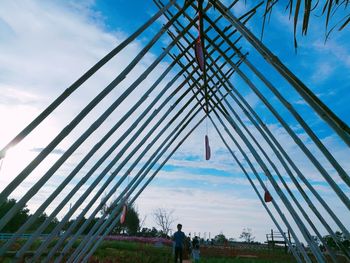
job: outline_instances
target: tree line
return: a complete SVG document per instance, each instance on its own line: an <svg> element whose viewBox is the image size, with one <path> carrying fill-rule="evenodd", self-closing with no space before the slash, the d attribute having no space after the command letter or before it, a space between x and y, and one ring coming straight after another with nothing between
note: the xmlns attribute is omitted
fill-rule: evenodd
<svg viewBox="0 0 350 263"><path fill-rule="evenodd" d="M127 210L125 222L122 224L118 221L116 225L109 234L112 235L119 235L121 234L133 236L154 237L163 237L170 238L170 232L171 226L174 222L173 211L168 211L164 209L160 208L153 211L153 215L156 225L161 229L159 230L155 227L150 228L144 227L138 211L135 206L131 205ZM15 233L32 215L26 205L17 212L15 216L10 220L0 232L5 233ZM48 216L46 213L42 213L26 231L26 235L32 233L43 223L48 220ZM16 199L7 199L0 207L0 219L16 204ZM244 242L249 243L254 243L254 238L251 228L244 228L239 238ZM56 216L48 225L42 234L48 234L61 222ZM327 245L335 250L339 250L339 247L331 235L326 235L322 238L326 241ZM345 235L339 231L335 231L338 238L346 248L350 249L350 240L346 239ZM224 243L233 240L227 239L223 233L222 233L214 237L213 241L218 244ZM101 218L99 217L95 217L83 232L83 235L88 233L96 222ZM105 205L101 211L101 215L106 213L108 214L113 210L112 203L109 205ZM75 221L75 219L70 220L63 226L62 231L66 231ZM87 219L84 217L72 232L72 234L76 233L80 227ZM317 238L315 238L315 242L319 244L320 248L325 249Z"/></svg>
<svg viewBox="0 0 350 263"><path fill-rule="evenodd" d="M125 223L121 224L119 221L109 234L112 235L117 235L121 234L147 237L168 236L168 232L165 233L164 230L159 230L154 227L151 228L143 227L141 222L140 215L135 206L129 206L127 210ZM26 205L16 213L14 217L10 220L0 232L3 233L15 233L32 215ZM33 233L43 223L50 217L46 213L42 213L25 232L27 234ZM17 201L13 199L7 199L0 207L0 219L15 205ZM56 216L50 222L43 232L43 234L51 233L56 226L61 222ZM95 217L83 232L83 235L88 233L96 222L101 218L99 217ZM62 231L66 231L75 221L75 219L71 219L63 225ZM101 209L101 214L105 213L109 214L112 209L111 205L106 205ZM76 233L80 227L87 219L83 217L77 227L73 229L72 234Z"/></svg>

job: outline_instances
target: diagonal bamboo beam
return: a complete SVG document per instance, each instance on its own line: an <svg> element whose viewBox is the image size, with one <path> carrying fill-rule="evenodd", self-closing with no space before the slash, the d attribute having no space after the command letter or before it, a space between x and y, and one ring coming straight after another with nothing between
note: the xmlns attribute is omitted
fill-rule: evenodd
<svg viewBox="0 0 350 263"><path fill-rule="evenodd" d="M302 246L296 234L284 214L279 207L276 201L273 198L272 203L276 210L287 227L289 229L292 236L296 243L297 247L301 252L306 262L311 262L311 260ZM264 191L268 191L264 184L247 155L240 145L223 122L218 114L216 113L215 115L220 122L225 128L226 131L229 135L231 139L239 150L256 176L260 184ZM278 186L275 182L272 176L269 177L271 183L274 187L274 188L278 190ZM234 125L228 116L224 114L221 111L221 113L231 125ZM255 158L259 159L258 155L254 154L254 149L252 148L253 149L249 149ZM264 168L262 168L266 176L270 172ZM262 162L259 165L264 167L264 164ZM280 190L280 196L283 196L283 194ZM250 144L245 142L244 140L244 144ZM240 134L239 136L241 138L242 138ZM299 230L303 231L303 229ZM322 260L319 262L323 262Z"/></svg>
<svg viewBox="0 0 350 263"><path fill-rule="evenodd" d="M65 179L26 222L17 230L15 235L0 248L0 256L15 242L17 238L29 228L55 198L74 177L83 166L103 144L130 116L146 99L151 92L152 92L171 70L175 64L175 61L165 70L155 82L139 100L113 127L90 151ZM98 168L118 146L124 137L122 137L113 144L110 148L96 163L93 167L75 186L71 191L61 202L50 215L47 219L35 232L30 238L26 244L22 249L26 251L31 243L31 240L36 240L42 232L61 210L69 201L71 198L79 189L92 175ZM135 123L139 123L144 117L147 114L160 98L182 74L181 70L165 87L154 100L135 121ZM132 126L127 130L127 134L131 132L135 128ZM190 62L188 66L193 65ZM180 55L177 59L181 59Z"/></svg>
<svg viewBox="0 0 350 263"><path fill-rule="evenodd" d="M344 182L350 187L350 177L346 172L340 165L328 150L302 117L286 99L282 95L277 89L247 58L244 62L254 73L275 95L286 108L290 112L303 128L305 131L335 169ZM216 32L226 40L228 45L240 56L242 56L241 52L240 52L220 28L216 24L215 22L211 20L208 16L204 14L204 17L208 22L215 30Z"/></svg>
<svg viewBox="0 0 350 263"><path fill-rule="evenodd" d="M89 231L91 232L95 231L93 230L97 227L96 225L93 227L94 228ZM86 239L87 240L91 240L91 236L87 236ZM79 252L75 252L73 256L71 257L73 257ZM114 201L117 202L118 202L119 199L118 198ZM193 89L192 86L191 86L189 90ZM186 83L188 83L188 81L186 78ZM102 221L103 219L104 218L99 219ZM85 223L88 225L88 222ZM134 178L136 179L136 178L138 175ZM199 79L198 77L197 82ZM120 198L122 195L121 193ZM198 68L199 67L195 68L198 69ZM193 99L189 100L192 101L192 100ZM115 191L110 191L113 192ZM91 215L90 218L92 217ZM65 248L64 250L66 250ZM131 185L131 182L130 183Z"/></svg>
<svg viewBox="0 0 350 263"><path fill-rule="evenodd" d="M324 244L327 249L330 253L332 259L335 263L337 262L336 257L333 251L327 244L323 239L322 235L319 232L309 217L300 204L297 199L289 188L278 169L265 151L257 141L246 126L238 115L226 100L224 100L228 106L228 107L240 124L252 139L264 156L268 161L274 170L285 187L300 211L309 224L316 234ZM224 81L228 81L228 79L223 80L219 77L215 71L213 71L217 78L222 82L222 86L224 86L226 90L230 94L232 94L230 90L226 86ZM263 130L259 130L260 132L268 143L268 144L272 144L271 143L262 131ZM192 54L188 60L194 59ZM276 148L272 148L276 154L277 149ZM218 92L221 96L222 94L219 89ZM283 166L286 168L290 171L288 167L289 166ZM184 52L183 47L179 48ZM291 172L288 175L293 176ZM213 62L213 65L217 66ZM282 165L285 165L284 161ZM259 126L256 128L260 128ZM183 65L180 66L184 67ZM217 70L220 71L220 69ZM187 71L188 74L188 70Z"/></svg>
<svg viewBox="0 0 350 263"><path fill-rule="evenodd" d="M247 40L263 57L265 59L283 76L308 103L329 126L333 128L336 132L349 147L350 145L350 128L340 119L315 95L305 86L303 82L296 77L274 54L239 21L220 1L216 1L210 0L210 1L218 10L222 15L224 15Z"/></svg>
<svg viewBox="0 0 350 263"><path fill-rule="evenodd" d="M272 143L259 126L255 122L250 116L248 116L258 130L263 136L269 145L270 145L291 178L293 182L301 193L306 201L313 211L336 241L339 245L345 255L349 256L349 253L337 236L336 236L334 232L325 221L321 215L318 211L313 205L311 201L306 194L295 178L293 174L290 170L288 166L284 161L282 157ZM299 209L302 213L304 217L315 232L318 237L330 253L332 260L336 262L336 258L334 253L332 249L327 245L322 236L314 225L313 223L289 189L284 180L281 176L274 164L267 155L262 148L251 134L249 130L245 128L245 129L258 146L263 153L265 157L269 160L269 162L276 172L289 193L290 193L294 201L297 205ZM237 116L236 119L238 119L241 124L243 124L239 117L232 108L228 105L232 112ZM222 84L232 97L232 93L226 86L224 82ZM229 80L224 76L221 77L216 77L222 81L222 77L227 83ZM193 55L184 56L189 60L193 59ZM188 16L185 12L184 16L188 18ZM270 132L270 134L276 142L276 140ZM235 51L240 52L236 47ZM184 49L181 46L179 50ZM240 105L243 111L245 109ZM213 27L216 26L210 23ZM179 8L177 4L174 5ZM212 64L217 67L215 63ZM237 99L233 97L234 101ZM169 10L168 12L165 13L171 13ZM191 35L192 39L195 38ZM181 43L176 45L182 45ZM235 89L232 86L231 89ZM188 40L185 41L189 42Z"/></svg>
<svg viewBox="0 0 350 263"><path fill-rule="evenodd" d="M235 161L239 166L247 178L265 209L276 226L280 232L295 258L299 263L303 262L293 246L285 234L283 230L278 222L275 218L273 214L268 207L262 197L254 183L249 174L244 167L237 157L235 155L232 149L231 149L226 141L215 123L211 117L210 118L211 122L219 135L219 136L230 153Z"/></svg>
<svg viewBox="0 0 350 263"><path fill-rule="evenodd" d="M320 172L324 178L336 193L346 206L350 209L350 201L348 197L344 193L339 186L335 183L333 179L320 163L313 155L310 151L301 140L295 133L288 125L280 115L277 110L273 108L273 107L261 92L257 88L251 80L238 68L237 69L233 62L229 62L230 65L235 68L237 73L247 84L263 102L275 117L282 125L288 133L290 135L300 148L306 155L309 159ZM228 56L218 47L217 50L226 60ZM216 47L217 45L207 38L207 41Z"/></svg>
<svg viewBox="0 0 350 263"><path fill-rule="evenodd" d="M120 213L119 216L115 219L112 217L107 220L112 221L114 221L111 226L109 226L102 236L100 236L99 240L95 245L94 247L84 259L83 262L87 262L86 261L90 255L91 256L93 252L94 252L98 245L103 239L103 237L109 233L114 226L117 219L119 221ZM134 197L131 202L132 203L134 202L139 195L152 180L156 174L169 158L169 156L163 163L154 173L139 191ZM132 193L147 174L150 170L150 166L147 171L144 173L143 177L139 178L139 180L130 191L128 196L124 197L124 201L128 199L131 191ZM162 153L159 154L157 159L153 161L152 167L164 153L166 149L164 149ZM123 202L119 202L119 209L118 207L114 209L116 214L121 211L119 211ZM188 120L186 125L182 125L185 127L192 121L193 117ZM79 261L81 257L78 256L75 260L74 262L79 262ZM203 107L199 108L201 109L198 109L194 116L198 114ZM101 233L103 229L99 229L99 231L95 234L97 235ZM94 239L95 238L90 238L90 243L92 243ZM204 116L200 122L204 120L206 116ZM117 204L119 200L115 200L115 204ZM86 247L85 252L90 248ZM103 223L107 226L108 222ZM176 148L172 151L175 152ZM199 104L201 103L197 103L197 107ZM123 195L122 193L120 196ZM81 254L84 254L84 250L83 253ZM217 103L216 106L218 105Z"/></svg>
<svg viewBox="0 0 350 263"><path fill-rule="evenodd" d="M244 99L235 88L233 88L230 82L226 82L231 85L230 89L234 91L235 93L246 106L248 109L258 121L263 129L268 133L270 137L274 142L277 147L284 157L296 172L301 179L310 190L320 202L326 210L331 216L343 232L347 238L350 238L348 230L347 230L338 218L334 213L324 201L322 198L307 180L294 163L289 157L288 155L283 149L268 129L264 123ZM330 233L332 235L336 236L329 226L327 227L329 228L326 227ZM236 48L233 49L242 57L240 50ZM314 206L313 210L314 212L318 212L316 208ZM248 62L248 59L245 59L244 62ZM335 237L334 236L335 240L340 239ZM301 193L303 193L302 188L301 189ZM234 45L230 45L232 46L236 45L232 43ZM226 53L225 51L222 53ZM322 215L320 218L322 219ZM328 224L324 224L325 226ZM229 38L229 36L226 37ZM218 47L220 46L219 44Z"/></svg>
<svg viewBox="0 0 350 263"><path fill-rule="evenodd" d="M90 193L102 179L105 175L127 150L129 146L133 143L149 123L159 112L160 107L153 112L153 113L147 120L138 130L135 134L117 155L111 163L106 168L87 190L79 199L66 215L56 227L52 232L52 236L47 239L42 245L43 249L48 242L61 230L63 226L74 212L86 198ZM73 224L69 228L60 239L55 246L51 251L53 253L58 247L68 236L71 232L79 223L85 214L114 178L125 164L128 162L126 158L122 163L117 170L112 173L104 184L94 197L80 214ZM186 82L185 81L171 94L166 98L165 102L161 103L163 108L170 100L181 88ZM122 139L126 137L134 127L133 126L126 132L125 132ZM124 176L118 185L127 177ZM146 137L142 141L144 144L146 141ZM182 97L190 91L187 90ZM129 159L130 159L133 154L129 154ZM121 144L119 139L117 145ZM142 146L141 142L138 147L138 148ZM137 149L132 151L135 153ZM22 253L26 252L24 250Z"/></svg>
<svg viewBox="0 0 350 263"><path fill-rule="evenodd" d="M49 115L67 98L77 89L88 79L129 44L134 40L141 34L151 25L168 9L172 6L175 0L170 0L169 3L160 10L153 16L144 24L125 40L99 61L67 89L53 102L41 113L26 127L0 151L0 160L5 157L7 150L21 142L27 135L31 132Z"/></svg>
<svg viewBox="0 0 350 263"><path fill-rule="evenodd" d="M188 7L189 3L187 3L184 9L173 17L172 21L169 21L151 40L139 53L125 69L101 92L64 128L26 168L0 193L0 206L7 198L16 188L49 154L53 150L92 109L105 97L116 87L137 64L142 58L171 25L182 13ZM2 229L4 225L4 222L9 221L9 217L13 216L14 209L18 209L17 210L25 204L23 197L15 206L12 211L11 209L11 214L7 213L6 220L0 220L0 229ZM133 90L131 89L137 87L133 87L125 91L122 96L126 96ZM33 189L27 193L27 197L28 196L34 193L38 189ZM158 58L159 62L166 54L165 50ZM168 47L169 50L175 43L171 43ZM193 23L196 21L194 19Z"/></svg>
<svg viewBox="0 0 350 263"><path fill-rule="evenodd" d="M289 243L289 246L293 254L297 260L299 262L303 262L300 258L299 254L296 252L293 246L285 235L282 229L277 221L263 200L258 191L254 183L249 176L249 175L246 171L243 166L239 161L237 157L233 154L232 150L229 147L229 150L236 161L243 171L254 189L262 203L265 208L271 217L273 221L281 233L285 240L288 245ZM209 118L213 124L213 125L221 138L223 141L223 138L221 134L211 116L209 116ZM227 147L228 146L225 140L224 139L224 143ZM228 130L225 125L225 129L228 133Z"/></svg>
<svg viewBox="0 0 350 263"><path fill-rule="evenodd" d="M161 54L159 58L165 56L165 55L170 49L170 47L174 44L170 44L168 48ZM154 67L155 63L157 63L161 60L159 59L157 59L148 70L149 70L153 69L151 68ZM187 27L190 28L190 26L193 24L191 24ZM194 20L193 23L195 22ZM53 235L52 233L51 236ZM23 251L22 252L23 254Z"/></svg>
<svg viewBox="0 0 350 263"><path fill-rule="evenodd" d="M278 211L282 219L289 229L291 229L291 232L296 242L299 242L297 237L294 233L293 229L290 226L288 222L285 218L282 212L279 212L280 211L278 207L275 206L276 205L278 204L274 204L275 207L277 211ZM229 117L222 111L221 113L225 116L225 118ZM219 114L218 116L215 110L214 112L218 119L219 117L220 119ZM264 190L266 190L265 186L263 186ZM222 121L221 120L222 124L223 125L224 125ZM211 119L211 116L208 117ZM228 131L226 127L227 133ZM306 254L305 252L304 257ZM212 100L212 98L209 99ZM221 109L219 108L218 108L219 110ZM266 173L265 170L264 172ZM234 127L236 127L235 125Z"/></svg>
<svg viewBox="0 0 350 263"><path fill-rule="evenodd" d="M314 194L317 193L313 187L307 181L300 171L295 165L283 148L266 126L260 118L238 92L238 91L234 89L228 79L223 76L222 77L225 81L230 84L230 90L234 90L236 94L240 95L240 99L248 108L249 112L247 111L237 98L233 95L231 91L229 93L230 97L234 99L234 100L253 124L260 132L263 136L267 142L273 149L274 152L286 170L288 174L308 205L322 224L333 238L344 253L346 255L349 257L349 252L347 248L345 248L338 236L334 232L321 214L309 198L297 180L287 164L284 160L284 157L296 172L297 172L298 176L303 178L308 183L308 187ZM347 230L334 213L330 213L333 219L337 218L336 223L340 222L338 226L339 226L342 231L344 228L344 235L347 236ZM325 203L322 198L318 195L316 195L317 199L320 199L321 204L324 206ZM317 235L321 241L324 241L322 236L321 237ZM252 115L258 120L259 124L255 121ZM325 209L331 211L327 204ZM324 242L326 248L329 246ZM327 250L331 251L331 247ZM316 233L319 232L314 229ZM278 150L275 148L277 146Z"/></svg>
<svg viewBox="0 0 350 263"><path fill-rule="evenodd" d="M185 141L200 124L204 121L206 117L205 116L201 118L201 119L186 135L177 145L173 150L157 169L152 175L149 179L138 192L132 199L129 204L133 204L137 198L143 191L157 174L160 170L166 163L176 151ZM114 216L111 224L104 232L94 245L89 251L82 261L83 262L87 262L87 260L91 257L98 247L103 240L104 237L114 228L116 224L119 220L121 215L121 213L114 218Z"/></svg>

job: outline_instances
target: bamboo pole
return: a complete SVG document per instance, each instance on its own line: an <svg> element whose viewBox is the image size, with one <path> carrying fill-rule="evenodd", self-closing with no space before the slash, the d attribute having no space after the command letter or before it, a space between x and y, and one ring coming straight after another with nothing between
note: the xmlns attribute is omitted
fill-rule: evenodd
<svg viewBox="0 0 350 263"><path fill-rule="evenodd" d="M203 121L206 117L204 116L187 134L177 145L174 149L163 162L158 168L152 175L143 187L142 187L131 201L130 204L133 204L137 198L148 185L170 158L189 136ZM91 257L98 247L103 240L103 239L115 226L120 218L121 214L120 212L115 219L110 221L112 221L112 222L110 226L107 229L96 242L94 245L89 251L82 261L83 262L87 262L90 257Z"/></svg>
<svg viewBox="0 0 350 263"><path fill-rule="evenodd" d="M94 230L98 227L95 223L95 226L89 231L91 232L96 231ZM87 235L85 239L87 240L91 240L91 236ZM120 199L123 194L123 193L118 196L120 197L116 199L115 202L116 202ZM78 253L77 251L79 250L76 250L76 251L72 257L73 257ZM103 218L101 218L100 220L102 223L103 219ZM63 250L67 250L69 248L66 248ZM188 80L186 80L186 83L188 83ZM91 219L93 215L91 215L90 217ZM86 225L88 225L88 222L86 222ZM199 67L195 68L198 69L198 68ZM192 100L193 99L189 100L192 101ZM135 179L137 177L136 175ZM83 242L80 243L83 244ZM112 190L111 192L113 192ZM83 246L82 244L81 246ZM131 182L130 183L131 185Z"/></svg>
<svg viewBox="0 0 350 263"><path fill-rule="evenodd" d="M189 3L187 3L182 11L176 14L171 21L166 24L151 40L139 53L125 69L101 92L62 130L26 168L0 193L0 206L7 198L24 179L40 164L42 160L48 156L51 151L55 148L90 111L106 96L116 87L137 64L142 58L163 34L171 25L182 13L188 7ZM11 212L6 215L6 219L0 221L0 229L2 229L4 225L3 223L9 220L10 216L13 216L14 210L22 207L25 203L23 197L15 206ZM131 88L125 91L121 97L128 95L132 90ZM163 55L163 58L166 54L165 50L158 58L158 63ZM32 191L29 191L26 195L28 196L37 190L36 189ZM170 51L170 47L176 43L171 43L168 47Z"/></svg>
<svg viewBox="0 0 350 263"><path fill-rule="evenodd" d="M282 219L286 225L289 230L290 228L291 234L292 236L295 241L297 246L301 251L306 262L310 262L311 263L311 261L309 257L302 246L296 234L291 226L283 213L280 209L275 200L273 198L272 203ZM220 122L225 128L226 131L234 142L237 147L253 171L259 181L260 184L264 191L268 191L267 190L263 182L245 152L238 143L234 137L227 128L219 116L217 114L217 118ZM263 164L262 163L264 173L266 174L270 173L265 168ZM273 179L269 181L272 183L274 187L278 188ZM255 149L250 149L251 153L253 153ZM319 262L323 262L322 260ZM283 192L281 195L282 196Z"/></svg>
<svg viewBox="0 0 350 263"><path fill-rule="evenodd" d="M239 166L247 178L265 209L276 226L280 232L281 232L284 239L288 245L292 253L295 258L299 263L303 262L293 246L293 245L290 240L285 235L280 225L264 201L253 181L244 167L237 157L235 155L233 151L223 137L220 131L214 121L211 118L211 122L219 135L219 136L232 156L233 158Z"/></svg>
<svg viewBox="0 0 350 263"><path fill-rule="evenodd" d="M238 115L226 100L224 100L228 106L228 107L240 124L252 139L274 170L285 187L300 211L311 227L322 242L329 251L333 261L335 262L337 261L335 255L333 251L324 241L321 235L296 198L292 192L289 188L276 166L265 151L246 126ZM231 91L227 88L225 82L217 74L211 67L210 69L222 83L222 86L232 95ZM262 135L269 145L271 145L271 141L267 137L262 131L258 125L256 127ZM284 161L280 159L284 168L285 168L290 176L294 176L293 175ZM272 147L272 148L276 155L278 152L276 148ZM190 60L190 59L194 59L192 54L189 58L185 57ZM182 45L179 49L184 52ZM218 92L221 95L223 95L219 89ZM190 33L189 34L193 39L194 37ZM220 68L217 70L222 73ZM216 66L216 63L211 64ZM225 81L229 81L226 79L225 77ZM281 158L278 154L278 158ZM187 43L189 41L186 39ZM188 70L185 71L188 73ZM180 66L184 67L183 65ZM178 44L181 45L183 44Z"/></svg>
<svg viewBox="0 0 350 263"><path fill-rule="evenodd" d="M97 248L98 244L102 241L104 236L109 233L114 226L117 219L118 221L120 216L116 218L115 220L113 216L110 216L109 220L108 218L109 222L103 222L106 228L110 221L115 222L105 230L104 234L100 236L97 242L94 247L84 259L83 262L87 262L86 261L90 255L91 256L93 252ZM149 179L145 184L134 197L131 202L132 203L134 202L139 195L141 193L154 177L156 174L169 158L170 157L168 157ZM129 196L124 198L125 201L130 196L130 192L133 192L139 184L147 174L150 169L149 167L148 171L145 172L143 177L139 178L139 180L130 191ZM74 262L79 262L79 261L81 257L89 248L90 247L86 247L85 252L83 251L80 256L76 257ZM113 214L115 215L120 210L121 204L119 207L115 208L115 212ZM103 230L103 228L100 228L98 232L94 235L97 237ZM188 125L193 118L186 122L188 123L182 126L187 127ZM159 157L163 155L166 149L164 149L163 152L158 155ZM90 238L91 244L95 238L91 237ZM202 109L200 109L193 115L197 115L200 111ZM154 161L153 162L153 166L158 160L158 159ZM117 204L118 200L115 200L114 204ZM201 121L202 121L206 118L204 117L203 117ZM197 106L201 104L197 103ZM120 204L124 202L119 202L119 204ZM174 152L176 149L172 151ZM218 104L214 105L217 106ZM68 261L71 262L71 260ZM205 107L200 107L203 108ZM170 142L169 145L171 144Z"/></svg>
<svg viewBox="0 0 350 263"><path fill-rule="evenodd" d="M88 225L89 223L89 221L86 221L84 224ZM75 226L76 225L72 225L71 228L73 229ZM68 234L69 234L69 230L68 229L65 234L67 233ZM75 234L77 235L80 233L78 232ZM82 216L83 213L82 212L80 216ZM78 219L77 221L74 223L78 223ZM89 206L91 205L87 205L87 207ZM90 219L92 216L91 214ZM187 80L186 81L187 83ZM103 204L103 201L102 202Z"/></svg>
<svg viewBox="0 0 350 263"><path fill-rule="evenodd" d="M244 97L240 95L238 91L228 82L227 83L232 87L229 89L233 90L243 103L258 121L263 129L268 133L270 137L291 166L296 171L298 175L301 179L315 196L318 200L332 217L340 228L344 233L346 236L350 236L349 235L347 230L334 213L324 201L321 196L317 193L310 183L307 180L296 166L293 161L289 158L288 154L284 151L282 146L275 140L273 135L272 134L268 129L264 123L260 118L249 105L250 104L246 103ZM317 211L316 207L313 211Z"/></svg>
<svg viewBox="0 0 350 263"><path fill-rule="evenodd" d="M146 70L147 74L157 65L160 61L169 51L175 43L178 40L174 40L164 51L156 60L157 61L153 62L151 66ZM187 30L189 29L191 25L196 21L194 20L193 22L188 25ZM138 79L143 78L146 76L143 74ZM186 30L180 34L179 37L186 32ZM136 84L138 80L136 80L132 85ZM52 238L54 234L52 233L50 238ZM41 244L44 246L45 246L45 244Z"/></svg>
<svg viewBox="0 0 350 263"><path fill-rule="evenodd" d="M275 144L278 149L274 148L274 152L285 168L288 174L299 191L311 209L336 242L340 248L341 248L345 255L349 253L329 225L318 210L314 205L305 192L286 163L283 158L283 156L297 173L299 175L303 176L301 173L287 154L283 149L283 148L259 117L256 113L253 114L257 119L261 126L254 120L251 113L249 113L235 96L234 97L230 90L229 96L230 95L243 111L248 118L264 137L267 136L274 142L272 143L269 139L268 144L273 148ZM243 96L239 99L244 101L244 104L249 106L249 111L254 112L244 99ZM322 236L318 236L327 249L328 246L324 241ZM345 227L340 223L340 229L345 229L344 235L347 236ZM239 92L234 89L231 84L229 89L235 91L236 95ZM315 191L313 187L310 185L311 190ZM264 132L260 130L264 128ZM223 77L227 82L229 81ZM337 216L333 213L335 218ZM330 208L327 206L328 210Z"/></svg>
<svg viewBox="0 0 350 263"><path fill-rule="evenodd" d="M244 62L254 73L274 94L279 100L294 117L303 128L330 163L335 169L344 182L350 187L350 178L349 176L336 160L312 130L297 111L294 108L282 95L264 75L248 60L250 59L245 59ZM230 47L235 50L235 51L240 57L243 56L239 50L235 46L225 34L208 16L204 14L205 18L211 26L215 29L217 33L225 39Z"/></svg>
<svg viewBox="0 0 350 263"><path fill-rule="evenodd" d="M303 225L299 218L295 213L293 215L291 212L291 214L295 219L297 224L299 224L300 229L306 239L308 236L307 234L302 231L307 231L307 230ZM271 182L279 191L280 197L284 199L287 203L286 206L287 204L288 209L290 209L292 208L288 201L284 196L283 192L281 191L280 190L274 181L273 177L271 181ZM270 178L269 179L272 177L268 170L260 158L258 154L253 153L255 158L261 162L259 163L263 168L263 169L267 175L269 175ZM232 122L231 118L223 113L222 113L233 126L237 130L238 128L238 132L240 131L238 127L234 124L232 124ZM249 146L250 146L249 141L244 140L248 147ZM319 255L319 259L322 263L322 256ZM251 152L252 151L254 151L254 148L250 147ZM294 235L295 240L298 240L296 236ZM242 137L243 134L242 133L238 134ZM317 251L315 251L316 257L317 255ZM246 138L241 138L244 139Z"/></svg>
<svg viewBox="0 0 350 263"><path fill-rule="evenodd" d="M159 107L153 113L147 120L138 130L125 146L119 151L117 155L113 160L101 173L74 205L52 232L51 236L48 238L46 240L42 245L44 247L46 242L47 245L51 239L61 230L65 223L84 201L91 192L103 178L112 167L121 157L126 151L131 144L135 141L137 137L147 125L159 112ZM121 169L122 167L121 165L120 168L112 173L105 183L95 195L95 198L93 198L81 213L75 221L63 235L51 251L52 252L66 239L73 229L77 226L84 215L86 213L108 185L115 177ZM117 147L121 143L132 130L136 128L138 122L134 122L134 123L122 136L115 144ZM175 95L186 82L184 81L180 86L180 87L173 92L166 98L165 102L162 107ZM18 251L23 253L27 250L23 250ZM128 161L124 160L123 165ZM129 154L129 158L131 158L132 154ZM144 137L143 142L147 141ZM20 254L16 256L20 258ZM140 143L138 149L142 144ZM151 105L154 106L154 104ZM133 151L136 152L136 150Z"/></svg>
<svg viewBox="0 0 350 263"><path fill-rule="evenodd" d="M270 50L243 25L237 19L220 1L216 1L210 0L211 3L217 8L219 12L227 18L247 40L263 57L267 61L287 80L304 99L318 114L329 126L333 128L336 132L349 147L350 145L350 128L329 109L323 102L306 87L302 81L297 78Z"/></svg>
<svg viewBox="0 0 350 263"><path fill-rule="evenodd" d="M64 188L74 177L83 166L103 144L125 121L145 100L148 96L158 85L170 71L176 63L175 60L160 76L150 88L139 100L113 127L90 151L65 179L26 222L17 230L15 235L2 246L0 250L0 255L2 255L16 240L20 234L24 233L32 224L44 211L47 207L58 195ZM122 137L113 144L107 152L96 163L93 167L74 187L70 192L60 203L50 215L44 223L44 224L39 227L31 237L23 248L23 251L26 251L31 243L31 240L35 240L42 232L47 226L56 216L70 199L89 178L117 147L121 142L124 137ZM165 87L155 99L136 120L135 123L139 123L161 97L182 74L182 69ZM134 127L130 127L125 134L131 133ZM190 62L188 66L193 65ZM180 59L180 55L179 57L176 59Z"/></svg>
<svg viewBox="0 0 350 263"><path fill-rule="evenodd" d="M295 251L292 245L293 244L290 244L292 252L298 260L298 262L302 262L299 257L299 256ZM216 127L215 123L213 121L211 116L209 116L209 117L211 121L214 125ZM267 207L266 204L263 202L264 207L268 208ZM245 175L247 175L249 180L250 180L251 183L252 181L250 179L248 174ZM278 228L279 226L278 222L277 221L276 224ZM253 188L256 189L255 185L253 183ZM284 238L288 241L287 242L289 241L286 237ZM282 216L282 221L284 216L282 212L283 218ZM281 228L280 230L282 232L283 232ZM273 219L274 219L273 215L272 218ZM260 196L259 193L258 196ZM227 128L226 129L228 132ZM245 171L244 169L243 171Z"/></svg>
<svg viewBox="0 0 350 263"><path fill-rule="evenodd" d="M106 55L85 73L76 81L69 87L54 101L27 126L13 139L0 151L0 160L5 157L7 150L21 142L29 133L33 130L49 115L67 98L77 89L88 79L94 74L103 66L134 40L141 34L151 25L168 9L172 6L175 0L170 0L169 3L160 10L154 15L144 24L125 40L110 52Z"/></svg>
<svg viewBox="0 0 350 263"><path fill-rule="evenodd" d="M320 163L313 155L310 151L301 140L295 133L288 125L280 115L273 107L265 97L256 87L248 77L238 68L233 63L229 61L229 64L234 67L237 73L248 85L262 101L267 107L270 111L282 125L297 144L300 148L306 155L309 159L320 172L325 180L326 180L339 197L348 208L350 208L350 201L349 199L340 188L334 181L328 173ZM217 50L226 60L227 58L226 53L225 55L219 47ZM215 47L218 46L209 39L206 40Z"/></svg>

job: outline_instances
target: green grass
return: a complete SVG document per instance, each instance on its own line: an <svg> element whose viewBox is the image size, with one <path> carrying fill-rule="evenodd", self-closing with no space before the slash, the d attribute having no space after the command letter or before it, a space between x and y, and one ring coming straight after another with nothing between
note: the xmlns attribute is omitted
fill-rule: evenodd
<svg viewBox="0 0 350 263"><path fill-rule="evenodd" d="M206 258L202 259L197 263L272 263L283 262L287 262L283 260L274 260L258 259L254 259L228 258L211 258L205 259ZM292 262L296 262L294 261L289 261Z"/></svg>
<svg viewBox="0 0 350 263"><path fill-rule="evenodd" d="M90 260L90 263L101 262L118 262L122 263L126 262L131 263L169 263L173 262L171 247L156 247L152 245L133 242L115 241L103 241ZM255 255L259 258L226 258L213 255L207 255L207 257L202 256L201 260L197 263L275 263L280 262L291 263L296 261L289 255L287 255L282 251L277 250L272 253L268 251L254 251L244 250L238 252L238 255L243 254ZM24 244L25 240L19 240L11 247L11 251L6 257L0 258L0 262L11 262L12 257L19 248ZM33 252L40 246L40 240L33 243L30 249ZM77 240L73 246L73 251L79 244L81 240ZM51 248L58 240L54 240L49 245ZM0 242L1 245L4 242Z"/></svg>
<svg viewBox="0 0 350 263"><path fill-rule="evenodd" d="M172 262L171 248L167 247L163 247L159 248L152 245L146 244L142 244L130 242L104 241L94 254L90 262L104 261L108 261L108 259L112 259L117 262L144 263L157 263L161 262L163 263Z"/></svg>

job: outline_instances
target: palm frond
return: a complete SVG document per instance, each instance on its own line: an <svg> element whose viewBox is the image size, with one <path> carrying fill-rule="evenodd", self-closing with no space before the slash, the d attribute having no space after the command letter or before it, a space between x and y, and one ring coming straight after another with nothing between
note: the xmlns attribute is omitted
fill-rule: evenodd
<svg viewBox="0 0 350 263"><path fill-rule="evenodd" d="M289 10L289 19L293 18L294 44L295 48L297 48L297 32L299 20L301 12L303 12L301 31L302 36L308 35L307 34L310 22L310 16L316 12L320 2L319 0L313 2L312 0L289 0L286 7L286 10ZM330 35L337 27L339 31L342 30L350 24L350 13L341 18L336 18L335 16L339 11L342 6L346 12L349 8L350 0L324 0L324 5L322 6L321 15L325 17L325 28L326 34L325 40L327 40ZM266 18L271 15L274 6L277 2L281 2L285 3L285 1L275 0L265 0L265 8L263 16L261 39L263 37L263 33L266 22ZM334 25L330 28L331 23Z"/></svg>

